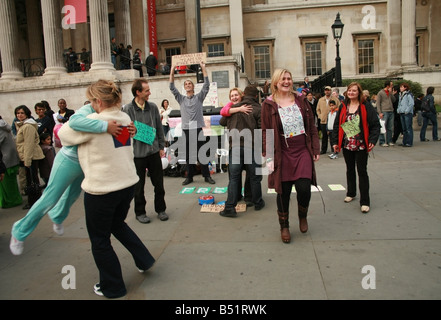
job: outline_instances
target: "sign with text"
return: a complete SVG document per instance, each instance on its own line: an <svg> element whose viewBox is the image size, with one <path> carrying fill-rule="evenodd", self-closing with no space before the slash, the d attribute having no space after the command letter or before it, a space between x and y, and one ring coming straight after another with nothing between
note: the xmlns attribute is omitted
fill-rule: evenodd
<svg viewBox="0 0 441 320"><path fill-rule="evenodd" d="M200 212L207 213L217 213L225 209L225 205L213 204L205 204L207 205L202 205L201 208ZM235 208L236 210L236 212L246 212L247 209L246 204L240 203L242 204L237 204Z"/></svg>
<svg viewBox="0 0 441 320"><path fill-rule="evenodd" d="M172 57L172 66L178 66L200 64L201 62L206 63L207 59L207 55L205 51L201 53L195 53L180 55L176 55Z"/></svg>
<svg viewBox="0 0 441 320"><path fill-rule="evenodd" d="M134 138L134 139L145 143L149 145L153 145L156 135L156 129L152 127L141 122L135 121L134 124L137 130L137 132Z"/></svg>

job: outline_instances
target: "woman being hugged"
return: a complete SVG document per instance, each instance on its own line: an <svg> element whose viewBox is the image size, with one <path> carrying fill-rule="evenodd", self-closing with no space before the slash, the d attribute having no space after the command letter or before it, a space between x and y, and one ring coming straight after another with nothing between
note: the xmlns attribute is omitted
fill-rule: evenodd
<svg viewBox="0 0 441 320"><path fill-rule="evenodd" d="M374 147L378 140L380 133L380 123L374 107L363 105L364 99L360 84L354 82L348 86L345 100L340 107L335 120L331 140L334 152L339 152L343 147L343 153L346 165L347 189L347 194L344 200L347 204L352 201L356 195L356 171L358 172L359 180L360 199L361 211L366 214L370 209L369 184L369 179L367 171L367 166L369 153Z"/></svg>
<svg viewBox="0 0 441 320"><path fill-rule="evenodd" d="M106 121L110 120L117 121L123 128L123 133L116 138L109 134L93 134L75 131L66 124L60 131L60 137L64 145L78 145L78 157L85 176L81 186L85 192L84 199L86 224L92 247L92 253L99 272L99 283L94 286L95 293L110 298L117 298L125 295L127 291L122 276L121 267L117 256L111 245L111 235L118 239L132 255L136 266L142 272L150 268L155 260L139 238L125 222L129 208L134 196L134 187L139 179L135 169L133 149L129 132L127 128L131 122L130 117L125 113L121 111L121 92L112 81L101 80L88 87L86 94L96 112L87 117Z"/></svg>
<svg viewBox="0 0 441 320"><path fill-rule="evenodd" d="M302 96L297 95L293 88L293 81L291 72L285 69L279 69L274 72L271 82L271 89L272 95L262 103L261 119L263 134L263 155L266 159L267 167L269 172L268 181L268 188L274 188L277 194L277 205L279 222L281 229L281 238L284 243L289 243L291 239L289 228L289 205L292 188L295 184L297 196L299 222L300 232L305 233L308 229L307 216L311 195L311 184L317 186L314 162L319 160L320 146L317 130L312 109Z"/></svg>

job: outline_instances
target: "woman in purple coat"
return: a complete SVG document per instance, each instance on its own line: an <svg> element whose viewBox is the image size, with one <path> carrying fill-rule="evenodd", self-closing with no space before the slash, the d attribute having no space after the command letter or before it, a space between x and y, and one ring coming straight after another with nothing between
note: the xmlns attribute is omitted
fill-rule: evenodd
<svg viewBox="0 0 441 320"><path fill-rule="evenodd" d="M281 229L281 238L284 243L289 243L291 239L289 228L289 205L292 187L295 186L297 194L298 211L300 232L305 233L308 229L307 216L311 193L311 184L317 186L314 162L320 159L320 143L312 109L309 104L305 102L305 98L297 94L293 88L293 81L291 72L285 69L279 69L274 72L271 82L271 89L272 95L262 103L261 119L263 134L263 155L266 159L267 167L269 172L268 181L268 188L274 188L277 194L277 202L278 216Z"/></svg>

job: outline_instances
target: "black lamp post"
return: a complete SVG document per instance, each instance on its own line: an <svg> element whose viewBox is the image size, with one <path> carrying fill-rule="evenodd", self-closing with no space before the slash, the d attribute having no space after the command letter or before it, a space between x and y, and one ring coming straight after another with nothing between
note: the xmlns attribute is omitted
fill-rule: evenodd
<svg viewBox="0 0 441 320"><path fill-rule="evenodd" d="M336 87L341 87L342 85L341 61L339 50L339 40L341 39L343 32L344 25L340 19L340 13L338 13L335 20L334 24L332 26L333 36L336 41L337 56L336 57Z"/></svg>

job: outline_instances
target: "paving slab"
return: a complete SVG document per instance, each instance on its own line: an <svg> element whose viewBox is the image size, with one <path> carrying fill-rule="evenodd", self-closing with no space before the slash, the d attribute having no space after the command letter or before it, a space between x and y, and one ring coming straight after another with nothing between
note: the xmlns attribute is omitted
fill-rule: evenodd
<svg viewBox="0 0 441 320"><path fill-rule="evenodd" d="M349 204L344 203L345 190L332 190L329 185L340 185L346 188L344 156L334 160L322 156L316 167L320 192L313 192L310 205L308 234L300 234L296 212L296 193L291 194L291 224L292 244L281 243L276 208L276 194L268 193L267 178L263 177L262 186L266 207L260 211L249 208L234 219L221 217L216 213L201 213L198 202L199 194L181 194L183 178L166 177L165 181L168 221L160 222L153 210L153 192L150 183L146 183L147 210L152 222L144 225L136 221L132 206L127 222L151 251L157 261L153 268L144 274L138 272L130 255L114 238L112 243L120 260L128 294L119 300L176 301L247 300L259 301L300 300L441 300L441 142L415 142L414 148L390 147L376 147L368 165L370 181L371 211L367 214L361 214L358 196ZM13 223L27 213L19 207L0 210L0 300L106 300L95 295L92 288L98 279L98 274L90 249L90 244L84 220L83 195L74 205L65 223L65 234L60 237L53 233L51 220L46 216L25 242L25 250L21 256L13 256L9 250L10 231ZM218 173L213 176L217 185L207 185L201 176L195 176L193 187L227 187L228 173ZM227 200L227 194L215 194L216 202ZM75 269L75 280L69 270L69 265ZM62 283L76 286L66 289Z"/></svg>

